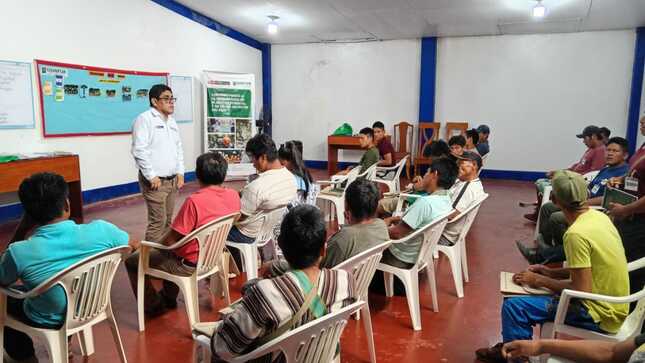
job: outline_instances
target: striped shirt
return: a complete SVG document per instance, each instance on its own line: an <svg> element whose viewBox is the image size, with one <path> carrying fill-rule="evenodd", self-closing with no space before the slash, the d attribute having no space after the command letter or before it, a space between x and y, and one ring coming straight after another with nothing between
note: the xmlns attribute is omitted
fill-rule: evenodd
<svg viewBox="0 0 645 363"><path fill-rule="evenodd" d="M244 286L243 295L239 303L232 305L233 312L224 316L222 322L212 337L211 346L214 355L220 359L226 360L247 353L256 348L262 337L269 334L283 324L288 323L301 307L305 299L305 294L294 272L290 271L283 275L275 278L261 280ZM325 306L327 312L335 312L349 305L355 301L352 275L345 271L322 269L318 284L318 295ZM273 358L268 355L252 362L284 362L284 357L280 354ZM310 308L303 317L296 327L315 319Z"/></svg>
<svg viewBox="0 0 645 363"><path fill-rule="evenodd" d="M286 206L289 202L298 198L297 193L296 181L292 173L283 167L278 169L272 169L259 174L257 178L243 188L241 192L241 213L247 218L241 221L236 224L240 232L249 237L254 238L258 235L262 223L261 219L253 218L261 212L267 210L271 210L282 206Z"/></svg>

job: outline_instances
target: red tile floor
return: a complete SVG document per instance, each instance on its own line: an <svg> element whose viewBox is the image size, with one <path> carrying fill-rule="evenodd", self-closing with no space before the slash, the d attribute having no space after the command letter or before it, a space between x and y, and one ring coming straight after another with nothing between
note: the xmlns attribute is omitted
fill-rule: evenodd
<svg viewBox="0 0 645 363"><path fill-rule="evenodd" d="M501 302L499 291L499 271L515 271L527 266L514 245L516 239L528 240L534 227L522 219L523 210L517 206L517 200L531 200L534 196L533 184L526 182L484 180L484 188L490 196L481 209L467 240L470 275L470 282L465 285L465 298L457 299L447 260L442 256L437 264L439 313L431 311L431 300L423 274L421 284L421 314L423 330L418 332L412 330L407 304L404 297L387 298L373 294L369 297L372 317L378 362L475 362L474 349L498 342L500 335L499 309ZM177 310L147 321L145 333L138 333L135 301L128 282L125 270L122 266L117 274L112 291L112 299L127 357L130 362L192 362L192 341L182 299ZM139 195L88 205L85 209L86 220L103 219L116 224L136 238L143 237L146 220L145 206ZM342 337L342 362L369 362L362 322L350 321ZM112 337L106 324L100 324L94 329L96 353L85 361L91 362L118 362ZM217 320L217 310L224 306L218 299L215 309L205 286L200 286L200 312L202 321ZM16 222L0 225L0 241L7 241ZM239 289L245 278L230 280L233 298L239 297ZM178 203L198 187L191 182L182 191ZM75 340L73 347L74 362L84 361ZM37 345L37 354L41 361L47 361L47 354L41 345ZM326 177L321 171L314 174L319 179ZM230 186L241 187L239 183Z"/></svg>

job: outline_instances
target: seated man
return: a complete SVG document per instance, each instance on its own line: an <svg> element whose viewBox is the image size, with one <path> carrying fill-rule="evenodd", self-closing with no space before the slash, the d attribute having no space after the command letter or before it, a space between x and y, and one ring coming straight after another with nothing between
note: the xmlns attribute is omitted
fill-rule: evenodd
<svg viewBox="0 0 645 363"><path fill-rule="evenodd" d="M575 136L582 139L587 148L580 161L572 165L568 170L573 171L582 175L594 171L599 170L605 166L606 158L606 150L605 145L602 140L602 135L599 127L593 126L586 126L581 134ZM540 207L539 202L544 192L544 188L550 184L550 181L555 171L549 171L544 178L539 179L535 182L537 194L537 202L535 209L532 213L525 214L524 217L534 222L537 221L537 217Z"/></svg>
<svg viewBox="0 0 645 363"><path fill-rule="evenodd" d="M489 144L488 139L490 132L490 128L486 125L480 125L477 129L479 140L476 146L479 154L483 157L490 152L490 148Z"/></svg>
<svg viewBox="0 0 645 363"><path fill-rule="evenodd" d="M283 221L278 242L288 263L294 269L281 276L270 279L253 280L242 287L242 299L231 306L232 312L225 315L212 336L211 345L215 360L227 360L245 353L269 341L273 332L289 322L299 309L307 309L301 320L296 322L289 328L294 328L303 323L311 321L328 313L339 310L355 301L353 277L345 271L324 269L319 267L325 252L326 227L321 212L313 206L301 205L295 207L288 212ZM310 306L301 306L312 289L318 292Z"/></svg>
<svg viewBox="0 0 645 363"><path fill-rule="evenodd" d="M385 128L384 124L380 121L376 121L372 127L374 137L374 141L378 149L379 153L380 159L378 163L379 166L388 167L394 166L397 162L395 158L394 152L394 148L390 141L385 137Z"/></svg>
<svg viewBox="0 0 645 363"><path fill-rule="evenodd" d="M548 202L540 208L539 231L537 248L532 249L526 246L519 241L516 242L518 248L524 257L532 264L539 263L563 262L565 258L562 243L562 238L568 226L566 219L560 209L552 202ZM606 185L609 179L626 175L629 168L625 161L628 155L628 144L627 140L621 137L615 137L610 139L607 146L606 165L594 178L587 187L589 194L588 205L601 205Z"/></svg>
<svg viewBox="0 0 645 363"><path fill-rule="evenodd" d="M246 152L252 160L254 166L258 172L258 176L241 190L241 217L232 228L228 237L229 241L244 243L253 243L260 231L262 220L256 217L264 211L269 211L286 205L290 202L298 199L296 182L292 173L279 162L278 151L274 142L268 134L259 134L247 141ZM237 250L233 249L234 257Z"/></svg>
<svg viewBox="0 0 645 363"><path fill-rule="evenodd" d="M240 199L237 191L222 186L227 172L227 162L219 152L208 152L199 156L196 161L195 173L200 188L187 197L173 222L169 231L160 243L166 245L172 245L200 227L216 219L226 215L239 212L240 208ZM198 241L194 240L173 251L150 249L149 266L164 271L177 275L188 276L193 274L198 261L199 251ZM175 308L179 288L172 282L163 279L163 286L159 295L151 284L150 277L145 276L145 312L149 315L156 315L161 313L167 308ZM139 252L135 252L126 259L125 263L133 291L136 296L138 281Z"/></svg>
<svg viewBox="0 0 645 363"><path fill-rule="evenodd" d="M400 239L410 234L416 230L430 223L438 217L449 213L452 209L452 203L448 191L454 183L458 173L457 167L454 161L446 158L433 160L428 172L424 177L426 186L426 191L429 195L418 198L411 207L407 209L402 217L389 217L384 220L388 228L390 239ZM423 241L423 236L421 235L403 243L394 244L384 252L381 262L400 268L410 268L416 263Z"/></svg>
<svg viewBox="0 0 645 363"><path fill-rule="evenodd" d="M478 129L470 129L466 131L466 144L464 148L464 151L471 152L479 154L479 153L476 146L478 144L479 138L479 134L477 130Z"/></svg>
<svg viewBox="0 0 645 363"><path fill-rule="evenodd" d="M459 172L458 178L454 185L450 188L449 192L452 202L452 207L454 210L447 219L452 220L467 209L483 196L484 192L482 184L478 177L478 172L482 165L482 160L478 153L464 152L458 160ZM466 220L463 218L456 222L447 224L439 241L439 244L450 246L455 244L464 226Z"/></svg>
<svg viewBox="0 0 645 363"><path fill-rule="evenodd" d="M357 166L355 167L359 167L359 174L363 173L373 165L379 162L379 149L375 146L374 137L374 133L372 129L367 127L360 130L359 135L359 140L361 148L366 150L362 156ZM345 175L354 168L351 167L336 174L338 175Z"/></svg>
<svg viewBox="0 0 645 363"><path fill-rule="evenodd" d="M50 173L38 173L23 180L19 187L18 195L25 213L13 239L0 258L0 285L8 286L20 281L18 288L29 290L34 288L51 277L83 259L112 248L128 245L129 241L128 234L108 222L97 220L87 224L77 224L70 218L70 204L68 198L68 186L62 176ZM36 297L23 300L7 297L7 312L17 319L30 326L41 328L58 329L64 324L67 311L66 295L61 286L54 286L44 293ZM34 349L31 338L26 334L5 326L4 331L4 349L13 360L21 361L34 358ZM130 245L135 249L138 245L138 241L130 241Z"/></svg>
<svg viewBox="0 0 645 363"><path fill-rule="evenodd" d="M466 139L464 136L460 135L456 135L451 137L448 142L449 147L451 152L453 156L458 157L462 155L464 151L464 147L466 146Z"/></svg>
<svg viewBox="0 0 645 363"><path fill-rule="evenodd" d="M556 172L553 178L553 189L554 201L563 211L570 225L564 236L564 246L568 268L550 268L543 265L532 265L526 271L517 274L513 277L514 283L539 288L547 288L557 294L566 289L610 296L627 296L629 292L629 280L625 255L619 234L609 218L604 213L588 208L586 183L582 176L567 170ZM501 313L503 342L532 339L534 325L554 320L557 309L557 295L553 296L531 296L509 297L504 300ZM568 324L591 330L608 333L617 333L628 313L629 304L614 304L581 299L573 301L566 319ZM477 349L476 356L484 362L506 362L502 355L502 342L490 348Z"/></svg>

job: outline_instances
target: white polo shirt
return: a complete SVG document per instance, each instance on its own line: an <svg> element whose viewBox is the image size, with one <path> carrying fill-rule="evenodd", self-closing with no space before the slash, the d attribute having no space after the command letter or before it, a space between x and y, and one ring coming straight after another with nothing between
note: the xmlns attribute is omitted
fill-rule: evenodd
<svg viewBox="0 0 645 363"><path fill-rule="evenodd" d="M178 174L184 174L184 164L183 151L178 127L173 117L170 114L165 122L160 112L153 108L150 109L142 113L135 119L132 129L132 147L131 151L136 163L137 167L146 179L150 180L156 177L166 177Z"/></svg>

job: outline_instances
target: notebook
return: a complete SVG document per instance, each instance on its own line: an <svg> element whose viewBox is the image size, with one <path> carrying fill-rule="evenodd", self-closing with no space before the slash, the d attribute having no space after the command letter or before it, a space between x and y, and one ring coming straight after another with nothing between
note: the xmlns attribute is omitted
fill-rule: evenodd
<svg viewBox="0 0 645 363"><path fill-rule="evenodd" d="M519 285L513 282L513 277L514 273L501 271L500 274L500 292L504 295L550 295L554 293L550 290L545 288L533 288L526 286Z"/></svg>
<svg viewBox="0 0 645 363"><path fill-rule="evenodd" d="M617 203L623 205L629 204L639 199L635 196L619 189L610 187L608 186L605 190L602 202L602 207L605 209L609 209L608 207L610 203Z"/></svg>

